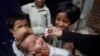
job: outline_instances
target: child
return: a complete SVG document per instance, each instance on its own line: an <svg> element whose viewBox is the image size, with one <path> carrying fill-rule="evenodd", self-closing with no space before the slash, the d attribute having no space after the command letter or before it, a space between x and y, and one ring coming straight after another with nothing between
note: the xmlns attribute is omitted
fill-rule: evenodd
<svg viewBox="0 0 100 56"><path fill-rule="evenodd" d="M49 47L49 52L50 50L49 54L50 56L55 55L68 56L69 54L67 51L62 49L56 48L50 45L48 45L48 47L47 46L47 45L42 38L36 37L38 36L33 35L32 29L30 29L27 19L25 16L26 15L20 14L16 14L12 15L8 20L7 18L7 22L6 22L9 29L11 33L12 33L15 40L13 43L13 47L14 53L18 56L23 56L32 54L33 51L38 52L39 51L40 53L41 49L39 48L46 48L48 49ZM22 49L26 51L22 52L21 53L20 49L22 50ZM19 48L20 44L22 48ZM33 44L37 43L36 44L36 45ZM59 51L61 52L56 52ZM27 49L28 47L28 51ZM54 50L55 48L55 52ZM35 54L37 54L36 52ZM61 53L62 52L64 53Z"/></svg>
<svg viewBox="0 0 100 56"><path fill-rule="evenodd" d="M58 7L57 11L55 15L55 27L56 27L62 30L68 29L70 25L74 23L79 19L80 15L80 9L75 5L71 3L67 2L62 2ZM73 44L74 43L70 42L70 40L69 40L65 42L63 40L63 44L61 40L59 40L53 36L52 38L53 42L52 40L53 43L52 44L57 47L61 47L66 49L69 50L73 49ZM63 46L62 47L62 45L63 45Z"/></svg>
<svg viewBox="0 0 100 56"><path fill-rule="evenodd" d="M51 15L50 15L50 12L47 6L45 5L45 0L35 0L33 3L28 3L28 4L24 5L21 8L23 13L24 12L25 14L29 14L32 29L34 27L33 31L34 30L34 34L43 34L43 31L41 31L41 30L44 30L44 28L47 28L51 24ZM40 29L40 30L39 29ZM41 33L42 32L42 33Z"/></svg>
<svg viewBox="0 0 100 56"><path fill-rule="evenodd" d="M18 13L16 13L12 15L6 20L6 23L8 27L8 28L12 34L15 40L14 41L12 45L13 49L15 54L18 54L18 56L23 56L23 54L18 50L16 46L20 43L21 39L27 34L28 34L30 30L29 29L29 23L27 17L25 15Z"/></svg>
<svg viewBox="0 0 100 56"><path fill-rule="evenodd" d="M46 43L41 37L37 36L33 35L35 34L29 34L31 35L27 35L26 38L23 39L23 41L21 41L20 45L18 47L26 56L30 56L33 55L38 56L42 56L44 53L44 56L68 56L69 55L68 51L64 50L65 49L56 48Z"/></svg>

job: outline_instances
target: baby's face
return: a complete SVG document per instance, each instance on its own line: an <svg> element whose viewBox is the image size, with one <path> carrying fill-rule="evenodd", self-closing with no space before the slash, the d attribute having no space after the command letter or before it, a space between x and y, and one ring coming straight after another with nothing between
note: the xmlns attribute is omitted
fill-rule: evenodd
<svg viewBox="0 0 100 56"><path fill-rule="evenodd" d="M21 43L21 46L26 49L29 51L27 52L37 52L41 50L43 48L47 48L47 45L44 40L40 37L36 36L32 34L28 35Z"/></svg>

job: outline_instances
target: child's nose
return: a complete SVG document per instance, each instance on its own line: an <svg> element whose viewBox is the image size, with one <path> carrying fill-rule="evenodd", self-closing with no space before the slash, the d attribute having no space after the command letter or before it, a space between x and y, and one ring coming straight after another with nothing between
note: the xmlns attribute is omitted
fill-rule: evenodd
<svg viewBox="0 0 100 56"><path fill-rule="evenodd" d="M22 31L25 33L33 33L32 29L28 27L24 27L23 29L22 27Z"/></svg>
<svg viewBox="0 0 100 56"><path fill-rule="evenodd" d="M40 44L42 43L42 38L40 37L37 38L37 43Z"/></svg>
<svg viewBox="0 0 100 56"><path fill-rule="evenodd" d="M59 22L58 25L61 26L63 25L63 22Z"/></svg>

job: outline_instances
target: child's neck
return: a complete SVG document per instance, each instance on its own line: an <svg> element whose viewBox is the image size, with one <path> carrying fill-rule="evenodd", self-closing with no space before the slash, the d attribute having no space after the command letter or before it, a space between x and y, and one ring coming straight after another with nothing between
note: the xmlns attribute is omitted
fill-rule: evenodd
<svg viewBox="0 0 100 56"><path fill-rule="evenodd" d="M36 6L37 9L39 9L43 8L43 6Z"/></svg>

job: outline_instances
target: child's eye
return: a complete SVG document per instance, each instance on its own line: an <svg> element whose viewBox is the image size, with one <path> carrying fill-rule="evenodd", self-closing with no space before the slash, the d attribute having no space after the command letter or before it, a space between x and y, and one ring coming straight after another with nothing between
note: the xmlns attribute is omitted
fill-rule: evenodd
<svg viewBox="0 0 100 56"><path fill-rule="evenodd" d="M62 22L67 23L69 22L65 20Z"/></svg>
<svg viewBox="0 0 100 56"><path fill-rule="evenodd" d="M21 25L19 26L17 27L20 28L23 26Z"/></svg>
<svg viewBox="0 0 100 56"><path fill-rule="evenodd" d="M35 46L36 44L35 40L34 42L33 40L32 46Z"/></svg>
<svg viewBox="0 0 100 56"><path fill-rule="evenodd" d="M58 18L55 20L60 21L60 19Z"/></svg>
<svg viewBox="0 0 100 56"><path fill-rule="evenodd" d="M25 24L25 26L28 26L28 24Z"/></svg>
<svg viewBox="0 0 100 56"><path fill-rule="evenodd" d="M64 23L69 23L71 21L67 20L63 20Z"/></svg>

